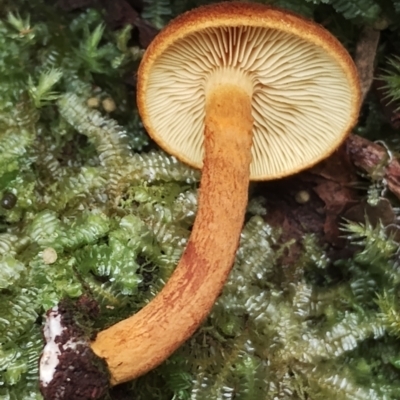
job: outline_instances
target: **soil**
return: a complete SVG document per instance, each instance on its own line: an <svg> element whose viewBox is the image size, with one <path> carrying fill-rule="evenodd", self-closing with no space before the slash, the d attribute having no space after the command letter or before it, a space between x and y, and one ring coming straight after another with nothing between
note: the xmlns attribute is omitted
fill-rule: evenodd
<svg viewBox="0 0 400 400"><path fill-rule="evenodd" d="M83 330L77 324L75 317L76 311L75 307L64 301L59 303L58 308L58 314L61 318L62 334L55 338L55 342L62 353L58 358L58 363L51 382L47 386L41 385L41 391L45 400L92 400L101 398L107 392L109 377L105 365L92 351L87 343ZM72 342L77 343L73 348L68 344ZM48 319L52 310L47 313Z"/></svg>

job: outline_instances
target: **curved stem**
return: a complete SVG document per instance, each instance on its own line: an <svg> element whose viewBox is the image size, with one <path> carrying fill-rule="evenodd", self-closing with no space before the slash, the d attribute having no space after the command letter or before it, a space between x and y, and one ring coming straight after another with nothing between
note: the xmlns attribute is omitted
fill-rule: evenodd
<svg viewBox="0 0 400 400"><path fill-rule="evenodd" d="M105 359L111 374L111 384L115 385L132 379L145 373L160 364L191 336L208 314L221 291L233 264L242 228L247 200L251 154L252 135L251 98L245 91L233 85L221 85L208 96L206 105L205 138L205 156L200 189L198 212L187 247L176 269L165 286L151 302L135 315L99 333L91 347L98 356Z"/></svg>

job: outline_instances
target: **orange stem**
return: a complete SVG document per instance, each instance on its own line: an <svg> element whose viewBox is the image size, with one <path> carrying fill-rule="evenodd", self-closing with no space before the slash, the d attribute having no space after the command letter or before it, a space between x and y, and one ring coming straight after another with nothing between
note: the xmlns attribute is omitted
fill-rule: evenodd
<svg viewBox="0 0 400 400"><path fill-rule="evenodd" d="M176 269L165 286L151 302L135 315L99 333L91 347L98 356L105 359L111 374L111 384L115 385L135 378L149 371L161 363L192 335L208 314L220 293L234 262L244 218L248 198L249 168L251 157L252 133L251 98L245 91L232 85L221 85L208 96L206 105L205 136L205 156L200 189L198 212L187 247Z"/></svg>

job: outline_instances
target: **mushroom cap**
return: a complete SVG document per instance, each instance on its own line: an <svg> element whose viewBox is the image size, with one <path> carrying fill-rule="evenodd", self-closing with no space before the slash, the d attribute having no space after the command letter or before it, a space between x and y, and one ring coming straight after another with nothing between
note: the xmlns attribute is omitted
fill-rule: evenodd
<svg viewBox="0 0 400 400"><path fill-rule="evenodd" d="M229 78L250 90L252 98L253 133L252 160L250 167L250 180L265 180L283 177L312 166L332 153L345 138L357 121L361 98L357 71L351 58L339 41L320 25L289 12L263 5L248 3L226 2L198 8L179 16L163 29L147 49L138 71L137 102L144 126L150 135L162 148L182 161L197 168L202 168L206 92Z"/></svg>

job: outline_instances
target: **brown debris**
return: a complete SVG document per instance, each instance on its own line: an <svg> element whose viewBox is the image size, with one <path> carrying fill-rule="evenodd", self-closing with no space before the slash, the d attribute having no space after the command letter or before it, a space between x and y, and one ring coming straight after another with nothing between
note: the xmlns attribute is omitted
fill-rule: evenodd
<svg viewBox="0 0 400 400"><path fill-rule="evenodd" d="M362 99L364 99L370 88L374 78L375 58L380 36L380 31L366 25L362 30L356 46L355 57L355 62L359 75L362 95Z"/></svg>
<svg viewBox="0 0 400 400"><path fill-rule="evenodd" d="M388 155L385 149L379 145L357 136L351 136L346 143L330 157L309 170L290 178L274 182L263 183L259 185L259 193L267 199L268 209L266 220L271 226L281 229L282 233L281 239L282 243L292 242L281 259L282 270L285 282L292 282L301 277L304 272L298 270L296 261L303 251L301 243L305 234L314 233L319 240L321 245L328 245L327 250L333 258L338 258L350 256L352 251L343 237L343 233L340 228L344 218L357 222L365 223L365 217L374 225L380 222L386 226L395 223L395 215L389 200L383 199L375 207L362 200L366 193L358 193L356 188L360 178L355 167L373 175L374 171ZM400 198L400 165L397 160L392 160L383 170L390 189ZM296 202L296 194L300 191L306 191L309 195L309 200L305 202ZM393 228L393 232L396 236L400 236L398 230Z"/></svg>
<svg viewBox="0 0 400 400"><path fill-rule="evenodd" d="M298 281L303 276L303 271L298 269L296 262L303 251L301 241L306 233L314 233L318 237L324 237L324 232L323 228L324 220L324 204L312 190L312 184L304 180L304 174L300 174L295 177L271 182L260 183L257 192L266 199L268 212L265 218L266 222L282 232L280 238L281 243L291 243L285 250L280 261L283 276L281 281L289 283ZM306 191L310 196L309 201L302 203L296 202L296 194L300 191Z"/></svg>
<svg viewBox="0 0 400 400"><path fill-rule="evenodd" d="M351 135L347 141L347 149L353 164L370 175L373 178L381 180L385 179L388 189L400 200L400 162L395 158L391 159L390 155L384 147L378 144L356 135Z"/></svg>
<svg viewBox="0 0 400 400"><path fill-rule="evenodd" d="M341 241L338 220L343 212L348 206L350 204L356 202L352 195L351 190L334 181L320 182L317 186L316 185L313 189L325 204L324 210L325 214L324 232L326 241L337 245Z"/></svg>
<svg viewBox="0 0 400 400"><path fill-rule="evenodd" d="M310 171L313 175L313 181L317 184L312 188L325 205L324 210L326 217L324 224L324 228L325 240L333 245L340 246L344 244L339 228L342 213L358 201L358 194L354 188L354 184L357 180L357 175L354 167L351 162L344 146L342 146L329 158L316 166Z"/></svg>
<svg viewBox="0 0 400 400"><path fill-rule="evenodd" d="M305 234L314 233L319 240L321 245L328 245L327 250L334 257L343 257L343 251L348 251L349 247L340 230L340 226L345 219L357 222L363 223L367 220L374 226L381 222L395 238L400 240L400 230L396 224L396 216L390 201L382 197L375 206L370 204L365 200L365 192L358 192L355 187L359 186L361 177L357 173L357 168L368 174L372 180L385 180L389 190L400 199L400 163L395 157L391 157L383 146L356 135L351 135L343 146L330 157L309 170L287 179L259 184L258 194L262 195L266 198L268 206L268 213L265 219L272 226L282 230L281 243L292 242L281 259L282 271L287 282L293 281L302 276L302 271L297 270L296 261L302 252L301 242ZM296 202L296 196L299 191L306 191L309 195L309 200L305 202Z"/></svg>
<svg viewBox="0 0 400 400"><path fill-rule="evenodd" d="M374 226L381 223L385 226L395 223L396 216L394 211L391 205L389 200L385 198L381 198L377 205L370 205L367 201L363 201L350 208L344 215L344 218L348 219L352 221L357 222L364 223L366 218L368 219L369 223Z"/></svg>
<svg viewBox="0 0 400 400"><path fill-rule="evenodd" d="M357 180L357 175L344 146L343 146L331 156L311 169L290 178L261 185L271 186L265 196L270 204L276 202L277 212L282 214L285 218L293 217L296 222L285 222L292 227L284 234L299 240L307 232L322 234L324 241L335 244L339 238L327 229L326 220L327 216L337 217L360 200L354 187ZM296 194L302 190L307 190L311 199L303 204L296 201ZM281 218L277 218L270 212L268 217L272 223L278 223L282 226L284 222ZM293 228L294 224L298 228Z"/></svg>
<svg viewBox="0 0 400 400"><path fill-rule="evenodd" d="M342 184L343 185L350 185L354 183L357 179L357 174L356 170L348 153L345 145L343 145L335 151L330 157L324 160L312 168L310 171L314 176L319 176Z"/></svg>

